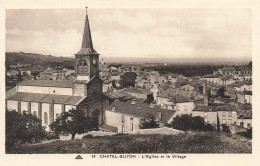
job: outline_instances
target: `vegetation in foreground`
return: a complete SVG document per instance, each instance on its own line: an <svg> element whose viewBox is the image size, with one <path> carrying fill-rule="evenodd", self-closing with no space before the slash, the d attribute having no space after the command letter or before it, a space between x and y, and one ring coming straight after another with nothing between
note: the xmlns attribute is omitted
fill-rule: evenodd
<svg viewBox="0 0 260 166"><path fill-rule="evenodd" d="M242 137L236 136L227 135L226 133L206 132L187 132L176 135L119 135L100 137L88 137L84 139L80 140L60 141L55 141L50 143L34 145L20 145L15 147L6 153L19 153L23 154L42 153L108 153L252 153L252 143L248 140Z"/></svg>

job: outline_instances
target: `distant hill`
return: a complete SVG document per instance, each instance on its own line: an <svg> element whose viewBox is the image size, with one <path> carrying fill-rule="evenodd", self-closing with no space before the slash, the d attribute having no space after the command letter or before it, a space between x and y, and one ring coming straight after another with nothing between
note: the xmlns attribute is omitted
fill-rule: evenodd
<svg viewBox="0 0 260 166"><path fill-rule="evenodd" d="M57 65L61 67L74 66L75 61L73 60L75 59L64 57L57 57L50 55L45 55L33 53L15 52L6 52L6 66L8 65L21 63L22 64L29 64L32 66L36 66L41 67L39 66L45 67L50 67L48 66L55 67L57 66Z"/></svg>

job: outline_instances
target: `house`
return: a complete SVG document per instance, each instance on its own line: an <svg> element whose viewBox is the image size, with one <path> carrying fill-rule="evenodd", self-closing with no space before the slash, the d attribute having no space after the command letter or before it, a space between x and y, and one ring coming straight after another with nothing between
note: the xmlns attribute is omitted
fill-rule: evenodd
<svg viewBox="0 0 260 166"><path fill-rule="evenodd" d="M225 105L224 105L217 107L217 113L219 120L220 124L227 124L225 125L237 124L237 118L238 120L237 115L236 107L235 105L227 104Z"/></svg>
<svg viewBox="0 0 260 166"><path fill-rule="evenodd" d="M223 84L223 81L219 78L223 75L219 74L209 74L205 75L202 79L201 77L201 80L205 80L210 83L215 84Z"/></svg>
<svg viewBox="0 0 260 166"><path fill-rule="evenodd" d="M13 69L12 69L8 71L7 72L7 76L12 77L16 76L21 72Z"/></svg>
<svg viewBox="0 0 260 166"><path fill-rule="evenodd" d="M131 88L126 88L118 90L118 91L122 91L129 94L130 95L138 99L143 99L147 101L145 102L150 102L154 100L153 93L145 89L134 87L129 87Z"/></svg>
<svg viewBox="0 0 260 166"><path fill-rule="evenodd" d="M251 105L247 104L239 104L238 109L238 114L237 112L238 116L237 125L244 128L248 128L248 129L252 127L252 109Z"/></svg>
<svg viewBox="0 0 260 166"><path fill-rule="evenodd" d="M157 122L163 126L167 123L170 123L173 118L175 111L171 110L167 110L161 109L158 107L151 107L149 104L132 101L130 101L132 100L124 102L120 101L115 101L105 109L105 124L109 126L116 127L118 133L123 133L140 129L140 124L147 116L151 116L154 117Z"/></svg>
<svg viewBox="0 0 260 166"><path fill-rule="evenodd" d="M103 83L103 93L113 90L113 86L112 82L114 81L110 80L104 80Z"/></svg>
<svg viewBox="0 0 260 166"><path fill-rule="evenodd" d="M217 125L217 112L216 107L210 106L197 106L193 109L192 114L193 117L198 116L204 118L205 122L208 123L215 125Z"/></svg>

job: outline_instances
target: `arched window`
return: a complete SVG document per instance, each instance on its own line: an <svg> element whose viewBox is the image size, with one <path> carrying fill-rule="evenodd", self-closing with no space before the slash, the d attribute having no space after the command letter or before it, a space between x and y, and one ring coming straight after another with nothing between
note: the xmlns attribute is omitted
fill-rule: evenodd
<svg viewBox="0 0 260 166"><path fill-rule="evenodd" d="M46 113L45 111L44 116L44 124L47 125L48 123L47 111Z"/></svg>
<svg viewBox="0 0 260 166"><path fill-rule="evenodd" d="M35 110L33 113L33 116L37 117L37 114Z"/></svg>

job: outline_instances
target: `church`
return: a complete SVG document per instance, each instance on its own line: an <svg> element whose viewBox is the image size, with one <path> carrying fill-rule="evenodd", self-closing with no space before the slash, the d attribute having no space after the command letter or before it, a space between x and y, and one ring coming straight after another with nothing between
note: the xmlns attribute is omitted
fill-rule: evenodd
<svg viewBox="0 0 260 166"><path fill-rule="evenodd" d="M102 81L99 77L99 55L93 47L89 23L87 9L86 11L85 24L81 49L75 54L75 58L76 64L75 68L76 72L76 80L64 80L60 81L56 80L26 80L21 82L16 85L16 93L6 99L6 106L8 110L15 110L21 113L25 111L36 116L42 120L42 125L45 126L47 131L50 130L49 125L63 112L68 111L73 108L76 109L80 109L84 111L87 116L97 116L98 123L100 126L103 122L104 117L103 112L105 104L102 91Z"/></svg>

